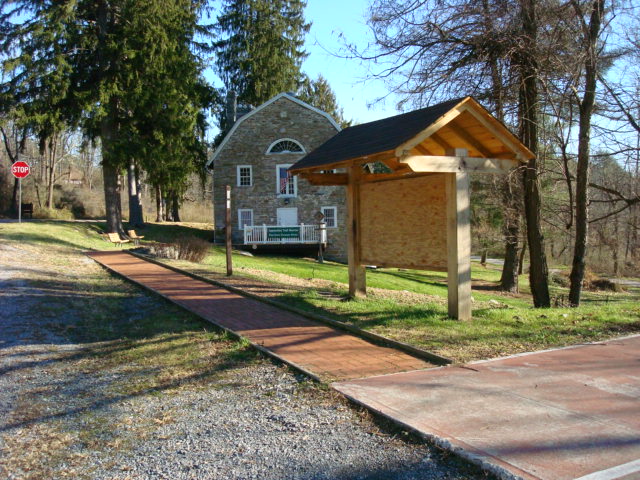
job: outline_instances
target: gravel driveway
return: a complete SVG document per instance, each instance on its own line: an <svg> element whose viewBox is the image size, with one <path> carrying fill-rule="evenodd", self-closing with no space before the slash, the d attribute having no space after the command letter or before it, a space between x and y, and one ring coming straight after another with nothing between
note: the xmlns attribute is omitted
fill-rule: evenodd
<svg viewBox="0 0 640 480"><path fill-rule="evenodd" d="M115 479L436 479L486 478L482 473L404 433L380 423L352 407L335 394L306 380L288 369L256 356L253 361L228 367L209 382L182 385L165 391L152 389L144 395L130 395L121 385L144 380L145 368L129 364L102 366L96 352L109 342L74 342L68 333L79 327L83 310L76 309L77 302L90 302L82 288L68 287L87 276L111 276L82 254L68 247L45 251L40 247L3 241L0 229L0 452L0 477L11 479L70 478ZM150 308L163 301L111 277L109 281L131 290L132 325L140 308Z"/></svg>

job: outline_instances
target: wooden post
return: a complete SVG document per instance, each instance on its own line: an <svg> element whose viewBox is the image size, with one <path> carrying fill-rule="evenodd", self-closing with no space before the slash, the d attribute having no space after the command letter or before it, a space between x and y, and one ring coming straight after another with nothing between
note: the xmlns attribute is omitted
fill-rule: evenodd
<svg viewBox="0 0 640 480"><path fill-rule="evenodd" d="M461 320L470 320L472 316L471 309L471 274L470 255L471 251L469 185L469 174L465 171L455 173L446 173L447 234L447 253L448 259L447 263L448 279L448 316Z"/></svg>
<svg viewBox="0 0 640 480"><path fill-rule="evenodd" d="M232 262L232 236L231 213L231 188L228 184L226 187L226 205L225 228L226 259L227 276L232 276L233 271Z"/></svg>
<svg viewBox="0 0 640 480"><path fill-rule="evenodd" d="M366 296L366 271L360 260L360 207L359 203L360 199L360 180L362 169L360 165L354 165L349 168L348 174L347 197L347 223L348 247L349 295L353 298Z"/></svg>

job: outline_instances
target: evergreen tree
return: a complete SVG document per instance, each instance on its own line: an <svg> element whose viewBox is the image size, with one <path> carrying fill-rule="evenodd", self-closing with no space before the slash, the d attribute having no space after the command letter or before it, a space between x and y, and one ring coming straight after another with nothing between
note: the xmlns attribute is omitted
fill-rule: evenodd
<svg viewBox="0 0 640 480"><path fill-rule="evenodd" d="M335 94L325 77L320 74L314 81L305 75L300 89L298 93L298 97L305 102L331 115L338 124L343 128L350 126L351 122L344 119L343 109L338 105Z"/></svg>
<svg viewBox="0 0 640 480"><path fill-rule="evenodd" d="M13 107L29 111L29 124L34 130L41 127L40 116L59 118L80 127L88 138L101 140L108 231L123 233L118 176L134 159L147 168L166 159L166 155L155 155L158 151L183 153L183 148L201 148L201 158L205 150L197 139L202 110L209 96L200 77L201 67L193 50L197 18L204 6L201 2L190 0L63 0L53 1L19 0L3 5L0 18L1 42L4 68L12 74L0 84L0 107L4 112Z"/></svg>
<svg viewBox="0 0 640 480"><path fill-rule="evenodd" d="M303 48L304 38L311 25L304 21L303 11L307 3L302 0L226 0L221 14L218 18L217 32L222 39L214 44L216 55L215 63L217 72L224 84L225 90L235 90L238 94L238 100L245 104L259 105L283 91L296 91L301 80L300 65L307 55Z"/></svg>

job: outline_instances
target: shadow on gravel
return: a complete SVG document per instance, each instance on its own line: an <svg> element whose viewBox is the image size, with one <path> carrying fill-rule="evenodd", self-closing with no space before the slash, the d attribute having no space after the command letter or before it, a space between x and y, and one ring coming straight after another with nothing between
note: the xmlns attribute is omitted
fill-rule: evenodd
<svg viewBox="0 0 640 480"><path fill-rule="evenodd" d="M71 379L63 385L54 383L51 384L51 391L61 389L70 389L73 394L84 393L97 398L85 406L67 409L61 412L39 416L23 421L5 424L0 426L0 433L17 428L22 428L30 425L68 417L100 409L135 398L152 394L156 394L175 389L200 384L204 381L214 379L227 369L239 368L248 364L246 352L228 354L225 359L214 367L195 374L184 377L149 388L144 388L129 394L101 395L94 390L84 392L78 384L78 379ZM137 375L127 374L127 380L135 384ZM147 370L140 372L137 376L148 375L153 372Z"/></svg>
<svg viewBox="0 0 640 480"><path fill-rule="evenodd" d="M11 311L0 329L0 349L5 360L0 375L23 370L29 375L44 374L37 368L55 364L65 369L65 376L44 380L44 388L39 394L61 397L54 410L0 425L0 432L102 409L136 397L159 394L171 390L217 382L225 371L254 363L258 355L249 346L232 339L208 323L168 302L112 277L98 275L96 280L60 281L47 272L36 273L38 280L28 281L14 277L4 282L5 290L0 297L0 310L4 313ZM22 347L9 355L8 347ZM60 350L51 350L51 345L66 346ZM65 401L65 399L83 399L78 406L78 401Z"/></svg>

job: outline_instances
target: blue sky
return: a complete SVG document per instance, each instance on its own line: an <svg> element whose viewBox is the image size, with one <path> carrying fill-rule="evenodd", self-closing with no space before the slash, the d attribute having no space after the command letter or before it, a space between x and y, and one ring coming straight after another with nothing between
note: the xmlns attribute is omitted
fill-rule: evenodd
<svg viewBox="0 0 640 480"><path fill-rule="evenodd" d="M366 25L367 10L370 0L308 0L305 16L307 21L313 23L306 39L306 48L310 55L303 65L303 70L314 79L320 72L326 77L336 94L338 102L344 109L345 118L354 120L355 123L364 123L397 114L394 98L389 98L382 104L367 106L376 99L387 95L388 91L382 81L365 81L368 67L357 60L339 58L333 55L343 50L344 41L338 37L342 33L348 42L362 46L366 45L371 36Z"/></svg>
<svg viewBox="0 0 640 480"><path fill-rule="evenodd" d="M368 106L377 98L387 96L388 90L381 81L366 81L367 66L357 60L338 58L344 44L339 34L343 33L347 41L365 46L370 36L366 25L367 9L370 0L307 0L307 6L305 10L305 20L312 23L310 31L307 35L305 47L309 55L302 67L303 71L314 79L321 73L329 82L336 95L339 105L343 108L345 118L356 123L364 123L397 114L394 99L387 99L384 103ZM221 84L210 71L207 77L217 85Z"/></svg>

